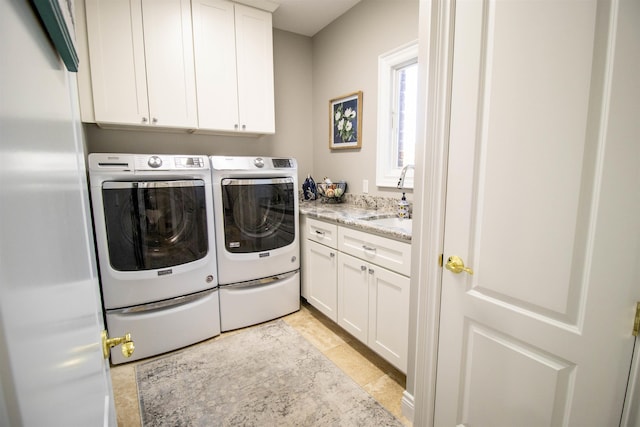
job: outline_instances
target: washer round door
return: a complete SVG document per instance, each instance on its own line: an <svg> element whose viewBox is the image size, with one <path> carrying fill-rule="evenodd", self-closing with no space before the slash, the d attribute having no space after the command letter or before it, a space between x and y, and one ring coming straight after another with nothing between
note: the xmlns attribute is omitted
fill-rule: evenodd
<svg viewBox="0 0 640 427"><path fill-rule="evenodd" d="M241 253L262 252L284 247L294 242L295 236L295 201L293 178L269 178L267 179L223 179L221 183L222 187L225 246L226 250L233 253Z"/></svg>
<svg viewBox="0 0 640 427"><path fill-rule="evenodd" d="M119 271L132 271L160 269L192 262L205 257L208 251L207 225L204 181L198 180L179 181L115 182L104 182L102 190L110 266Z"/></svg>

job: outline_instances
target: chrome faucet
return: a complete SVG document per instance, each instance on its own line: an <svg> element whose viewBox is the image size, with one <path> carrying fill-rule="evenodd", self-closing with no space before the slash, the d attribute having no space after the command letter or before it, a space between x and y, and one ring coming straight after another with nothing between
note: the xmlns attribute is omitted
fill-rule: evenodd
<svg viewBox="0 0 640 427"><path fill-rule="evenodd" d="M408 169L414 169L414 165L410 164L408 164L402 169L401 173L397 186L398 189L403 189L404 187L404 182L406 173Z"/></svg>

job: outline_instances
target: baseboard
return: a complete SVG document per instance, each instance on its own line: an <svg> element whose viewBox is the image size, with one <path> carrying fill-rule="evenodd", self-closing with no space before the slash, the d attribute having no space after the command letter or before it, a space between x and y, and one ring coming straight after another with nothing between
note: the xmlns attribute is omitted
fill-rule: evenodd
<svg viewBox="0 0 640 427"><path fill-rule="evenodd" d="M409 393L405 389L401 402L401 410L403 415L413 423L414 419L414 408L415 410L414 401L414 396Z"/></svg>

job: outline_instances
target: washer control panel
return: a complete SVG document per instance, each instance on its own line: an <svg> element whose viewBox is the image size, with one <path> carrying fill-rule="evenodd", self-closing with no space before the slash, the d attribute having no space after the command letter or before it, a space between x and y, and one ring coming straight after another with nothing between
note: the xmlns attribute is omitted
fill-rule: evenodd
<svg viewBox="0 0 640 427"><path fill-rule="evenodd" d="M204 156L188 156L166 155L135 155L135 170L173 170L196 169L209 169L208 157Z"/></svg>

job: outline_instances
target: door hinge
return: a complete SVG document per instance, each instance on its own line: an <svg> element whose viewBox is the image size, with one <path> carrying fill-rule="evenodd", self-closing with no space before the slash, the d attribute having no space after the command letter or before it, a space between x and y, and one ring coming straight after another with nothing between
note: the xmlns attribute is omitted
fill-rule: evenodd
<svg viewBox="0 0 640 427"><path fill-rule="evenodd" d="M638 303L637 301L633 330L632 335L636 337L640 336L640 300Z"/></svg>
<svg viewBox="0 0 640 427"><path fill-rule="evenodd" d="M442 267L443 267L443 254L440 254L439 257L439 266Z"/></svg>

